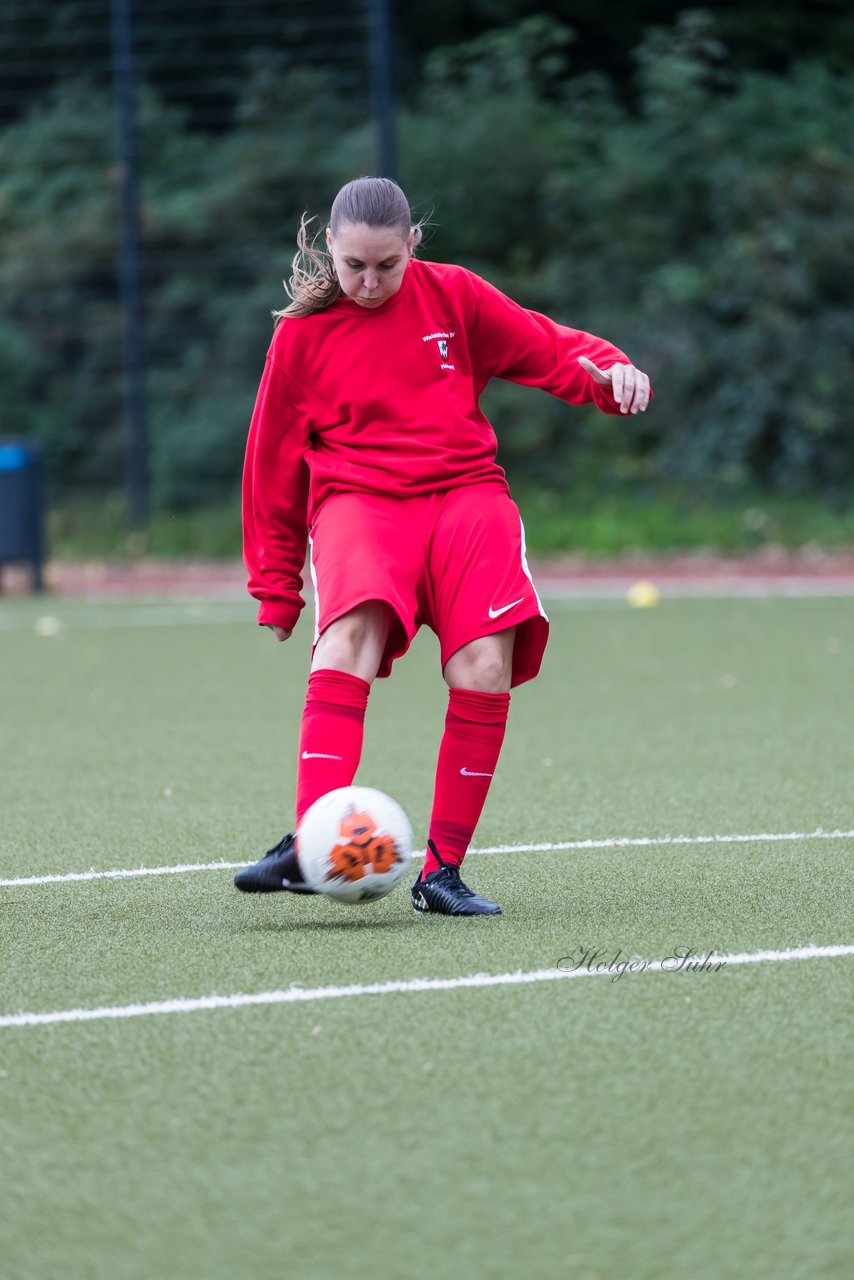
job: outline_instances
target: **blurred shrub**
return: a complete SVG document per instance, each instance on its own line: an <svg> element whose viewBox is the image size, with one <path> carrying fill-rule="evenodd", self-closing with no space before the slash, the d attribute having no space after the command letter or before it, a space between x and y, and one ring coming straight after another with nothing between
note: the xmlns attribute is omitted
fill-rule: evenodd
<svg viewBox="0 0 854 1280"><path fill-rule="evenodd" d="M500 383L488 390L485 405L500 432L502 461L525 482L600 488L680 483L724 490L757 488L843 498L854 482L854 446L844 388L854 333L854 130L854 84L816 65L800 64L784 77L733 70L709 16L689 12L670 28L652 30L636 53L637 91L631 110L603 76L570 74L571 31L542 16L432 55L399 123L402 182L419 210L436 210L424 255L468 264L529 306L612 339L653 376L657 399L645 419L612 419ZM149 91L141 96L144 252L154 497L157 505L194 506L230 494L236 485L254 392L302 209L324 214L338 184L371 168L372 134L348 117L347 100L329 74L258 54L249 63L236 128L206 136ZM47 443L53 490L115 487L122 479L120 325L115 286L116 225L111 103L102 90L70 84L0 135L0 383L4 390L0 432L34 433Z"/></svg>
<svg viewBox="0 0 854 1280"><path fill-rule="evenodd" d="M538 90L533 53L525 67L510 39L492 100L475 71L460 73L448 93L446 66L435 61L417 110L404 121L404 152L413 188L435 191L440 227L432 247L443 258L467 261L528 305L612 339L653 376L657 397L647 418L625 422L586 412L570 416L550 399L495 384L486 394L509 468L543 482L611 483L676 480L726 488L742 485L841 496L854 482L854 446L843 389L847 354L854 341L854 316L845 301L854 283L854 84L814 65L799 65L789 77L731 72L710 18L690 12L671 29L651 31L638 52L638 112L628 112L606 80L593 76L565 79L559 100ZM494 248L509 221L514 237ZM460 49L453 65L465 67Z"/></svg>

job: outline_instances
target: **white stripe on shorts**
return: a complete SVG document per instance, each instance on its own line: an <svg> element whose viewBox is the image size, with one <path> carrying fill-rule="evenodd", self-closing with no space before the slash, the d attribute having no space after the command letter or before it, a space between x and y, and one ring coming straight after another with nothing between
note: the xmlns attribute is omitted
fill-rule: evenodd
<svg viewBox="0 0 854 1280"><path fill-rule="evenodd" d="M310 534L308 539L309 551L309 566L310 574L313 586L314 600L314 634L313 645L317 645L319 638L319 625L320 609L316 571L313 560L313 542Z"/></svg>
<svg viewBox="0 0 854 1280"><path fill-rule="evenodd" d="M545 611L531 574L527 560L526 551L526 538L524 524L520 513L521 545L521 560L523 571L531 583L537 601L539 612L544 619L548 622L548 616Z"/></svg>

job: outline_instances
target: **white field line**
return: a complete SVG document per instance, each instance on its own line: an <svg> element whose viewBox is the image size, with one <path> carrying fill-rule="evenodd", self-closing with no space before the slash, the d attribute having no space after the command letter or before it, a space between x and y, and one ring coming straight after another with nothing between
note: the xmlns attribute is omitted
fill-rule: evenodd
<svg viewBox="0 0 854 1280"><path fill-rule="evenodd" d="M470 849L467 856L515 853L592 850L596 849L781 842L800 842L810 840L854 840L854 830L826 830L819 828L811 832L765 833L719 835L640 837L619 837L604 839L591 839L548 843L512 844ZM240 861L219 861L204 863L190 863L162 866L52 874L15 878L0 878L0 888L6 888L108 879L125 879L211 871L233 870L247 865L248 859Z"/></svg>
<svg viewBox="0 0 854 1280"><path fill-rule="evenodd" d="M602 962L567 970L556 968L524 972L493 974L482 973L452 978L421 978L372 984L302 988L294 986L286 989L247 994L217 995L86 1009L72 1009L38 1013L26 1012L0 1016L0 1028L27 1027L59 1023L120 1019L260 1005L304 1003L363 996L522 985L587 976L610 976L614 981L615 973L609 964ZM697 969L711 973L718 964L722 968L751 964L854 956L854 945L811 946L778 951L768 950L719 956L713 951L697 959ZM628 972L659 973L674 970L673 957L659 961L634 961L638 968Z"/></svg>

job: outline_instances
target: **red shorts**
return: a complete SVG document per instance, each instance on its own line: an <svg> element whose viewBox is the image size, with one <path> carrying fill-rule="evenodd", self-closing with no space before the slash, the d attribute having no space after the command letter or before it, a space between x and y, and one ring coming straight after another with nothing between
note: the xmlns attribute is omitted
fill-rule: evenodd
<svg viewBox="0 0 854 1280"><path fill-rule="evenodd" d="M377 675L389 676L394 660L404 654L422 623L430 627L439 638L442 668L461 647L478 638L516 626L512 684L519 685L538 674L548 636L548 620L530 576L525 555L524 531L518 509L502 486L481 484L410 498L355 494L334 494L322 504L313 522L310 539L312 576L315 592L315 643L328 625L360 604L370 601L384 601L396 615Z"/></svg>

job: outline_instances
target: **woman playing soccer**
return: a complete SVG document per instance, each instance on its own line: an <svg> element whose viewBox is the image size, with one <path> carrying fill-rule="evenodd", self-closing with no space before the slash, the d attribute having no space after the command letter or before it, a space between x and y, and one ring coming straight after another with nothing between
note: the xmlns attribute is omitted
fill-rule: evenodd
<svg viewBox="0 0 854 1280"><path fill-rule="evenodd" d="M324 253L313 246L303 219L289 292L292 302L278 316L249 432L244 475L244 542L249 591L260 603L258 621L286 641L297 623L308 540L316 610L314 646L299 745L295 825L318 797L352 783L360 758L366 707L373 679L388 675L423 623L438 636L449 702L437 765L425 864L411 891L415 910L450 915L498 914L501 908L468 889L459 875L500 755L512 688L538 674L549 625L526 564L523 526L496 456L497 440L477 402L492 376L537 387L573 404L593 402L606 413L643 413L651 397L649 379L612 344L523 308L467 269L415 259L421 232L399 187L388 179L361 178L342 187L332 206ZM243 892L308 891L301 876L294 834L288 834L260 860L234 877Z"/></svg>

